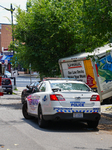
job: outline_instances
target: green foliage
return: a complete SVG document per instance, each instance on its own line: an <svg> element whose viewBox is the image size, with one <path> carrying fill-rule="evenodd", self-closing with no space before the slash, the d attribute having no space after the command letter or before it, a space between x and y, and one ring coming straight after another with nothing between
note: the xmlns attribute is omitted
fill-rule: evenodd
<svg viewBox="0 0 112 150"><path fill-rule="evenodd" d="M101 46L110 42L112 35L112 14L111 16L112 8L112 4L111 0L83 0L83 14L82 18L84 27L84 29L82 30L84 38L82 45L83 44L85 48L85 51L93 51L94 48Z"/></svg>
<svg viewBox="0 0 112 150"><path fill-rule="evenodd" d="M111 39L112 23L112 9L111 5L112 5L110 0L80 0L76 1L72 0L28 0L27 5L27 11L21 10L20 7L17 8L16 17L17 24L14 33L16 47L14 48L16 52L15 59L26 68L29 68L29 64L31 63L32 69L39 72L41 76L43 75L48 76L52 76L59 75L59 68L58 61L60 58L67 57L74 54L81 52L88 51L93 51L97 47L101 46L109 42L109 39Z"/></svg>
<svg viewBox="0 0 112 150"><path fill-rule="evenodd" d="M29 8L29 3L31 8L26 11L21 10L18 6L16 16L17 24L14 32L15 42L17 46L15 49L16 53L16 57L21 64L26 68L28 68L30 63L31 63L32 69L36 71L39 71L40 75L51 76L57 75L61 73L59 73L59 68L58 61L61 57L65 57L76 53L80 51L76 49L76 45L81 42L81 39L79 35L78 35L80 23L78 21L78 15L82 12L78 8L78 3L70 0L64 0L60 1L56 0L44 0L38 1L34 0L36 1L31 1L27 2L27 7Z"/></svg>

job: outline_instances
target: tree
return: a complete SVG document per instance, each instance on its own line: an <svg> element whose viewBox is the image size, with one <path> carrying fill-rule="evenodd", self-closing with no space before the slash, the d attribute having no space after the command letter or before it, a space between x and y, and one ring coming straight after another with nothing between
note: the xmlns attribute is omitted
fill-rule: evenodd
<svg viewBox="0 0 112 150"><path fill-rule="evenodd" d="M47 76L51 76L58 75L59 73L59 68L58 61L60 58L68 56L79 52L80 51L76 49L78 42L79 44L81 43L81 39L79 33L81 26L80 22L78 22L81 12L79 8L80 7L79 2L75 2L74 0L64 0L60 1L56 0L43 0L39 1L30 1L30 7L26 10L29 10L27 12L23 11L18 7L18 9L16 15L16 19L17 23L14 34L16 45L18 45L16 48L16 58L17 56L19 62L22 62L23 66L24 65L27 69L30 63L31 63L33 70L39 71L40 74Z"/></svg>
<svg viewBox="0 0 112 150"><path fill-rule="evenodd" d="M83 0L83 4L82 11L83 13L82 18L84 27L82 31L83 33L83 40L82 44L84 47L86 52L87 51L92 51L96 48L104 45L110 42L112 42L112 9L112 4L111 0Z"/></svg>
<svg viewBox="0 0 112 150"><path fill-rule="evenodd" d="M112 35L112 5L111 0L80 0L76 1L72 0L29 0L27 3L27 11L23 11L18 7L16 15L16 19L17 23L14 33L15 40L16 46L15 50L16 52L15 56L18 60L25 68L29 68L29 64L31 63L32 69L36 71L39 71L40 75L50 76L54 76L59 74L59 68L58 61L60 58L67 57L74 54L81 52L87 51L92 52L96 48L105 44L112 40Z"/></svg>

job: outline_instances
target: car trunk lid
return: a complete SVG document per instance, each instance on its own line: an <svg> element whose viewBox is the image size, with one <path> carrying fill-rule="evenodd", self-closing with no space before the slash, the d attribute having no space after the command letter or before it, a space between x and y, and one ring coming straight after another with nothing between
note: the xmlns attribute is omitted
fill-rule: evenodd
<svg viewBox="0 0 112 150"><path fill-rule="evenodd" d="M60 93L63 97L65 100L63 101L59 101L61 106L68 107L92 107L96 104L92 101L90 101L92 94L92 92L84 91L74 91L76 92L72 91L70 91L66 92L68 91L64 92L64 91Z"/></svg>

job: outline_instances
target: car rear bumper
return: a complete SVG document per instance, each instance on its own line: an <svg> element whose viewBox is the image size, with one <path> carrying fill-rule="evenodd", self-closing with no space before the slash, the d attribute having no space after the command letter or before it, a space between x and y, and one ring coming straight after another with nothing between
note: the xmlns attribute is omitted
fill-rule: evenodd
<svg viewBox="0 0 112 150"><path fill-rule="evenodd" d="M98 113L83 113L83 117L79 118L75 118L73 117L73 113L57 113L54 115L43 115L44 120L53 120L57 121L62 120L72 120L87 121L96 121L100 120L101 115Z"/></svg>
<svg viewBox="0 0 112 150"><path fill-rule="evenodd" d="M3 91L6 92L12 92L12 89L10 88L3 88Z"/></svg>
<svg viewBox="0 0 112 150"><path fill-rule="evenodd" d="M6 92L12 92L12 85L2 85L3 91Z"/></svg>

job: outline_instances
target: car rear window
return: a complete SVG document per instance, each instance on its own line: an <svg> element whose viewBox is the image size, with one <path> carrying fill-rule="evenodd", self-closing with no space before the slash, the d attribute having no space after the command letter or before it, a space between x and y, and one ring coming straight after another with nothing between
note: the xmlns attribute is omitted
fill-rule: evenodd
<svg viewBox="0 0 112 150"><path fill-rule="evenodd" d="M3 79L2 81L2 85L7 85L11 84L11 83L10 79Z"/></svg>
<svg viewBox="0 0 112 150"><path fill-rule="evenodd" d="M53 89L58 88L62 90L77 90L86 91L90 91L90 90L85 84L77 83L51 83L51 88Z"/></svg>

